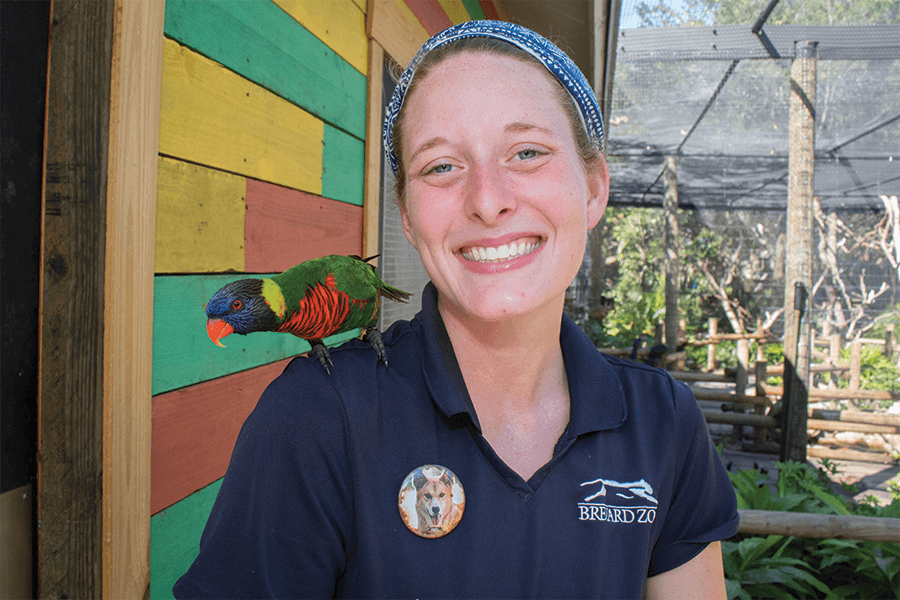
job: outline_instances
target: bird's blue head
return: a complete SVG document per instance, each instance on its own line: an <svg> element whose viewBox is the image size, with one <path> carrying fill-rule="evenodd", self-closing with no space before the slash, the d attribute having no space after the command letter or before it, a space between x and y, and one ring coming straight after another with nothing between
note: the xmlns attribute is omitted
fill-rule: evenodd
<svg viewBox="0 0 900 600"><path fill-rule="evenodd" d="M277 317L263 295L263 279L244 279L227 284L215 293L206 305L206 313L208 318L207 329L210 339L218 345L224 346L219 340L233 332L244 335L258 331L269 331L277 327Z"/></svg>

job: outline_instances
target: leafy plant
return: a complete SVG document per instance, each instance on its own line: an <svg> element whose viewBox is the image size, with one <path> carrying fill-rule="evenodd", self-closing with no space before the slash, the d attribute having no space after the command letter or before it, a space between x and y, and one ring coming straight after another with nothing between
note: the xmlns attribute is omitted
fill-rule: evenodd
<svg viewBox="0 0 900 600"><path fill-rule="evenodd" d="M723 562L726 574L726 587L729 599L738 598L749 600L756 598L799 598L815 597L817 591L827 595L830 590L828 586L813 575L809 565L802 560L788 556L788 547L794 539L776 535L771 535L766 537L749 537L737 543L727 541L723 542ZM790 591L797 592L794 596Z"/></svg>
<svg viewBox="0 0 900 600"><path fill-rule="evenodd" d="M770 598L879 598L900 597L900 546L883 542L836 540L811 540L773 536L739 536L723 542L723 560L729 599ZM853 503L830 491L828 474L837 473L836 465L826 461L818 471L801 462L776 462L779 473L776 481L755 469L729 473L737 495L739 508L809 513L874 516L900 518L900 499L896 498L889 506L878 506L876 502Z"/></svg>

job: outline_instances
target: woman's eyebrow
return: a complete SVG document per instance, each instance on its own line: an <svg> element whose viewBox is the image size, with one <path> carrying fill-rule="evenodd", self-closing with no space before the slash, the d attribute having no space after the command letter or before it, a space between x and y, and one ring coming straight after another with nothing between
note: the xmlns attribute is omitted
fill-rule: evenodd
<svg viewBox="0 0 900 600"><path fill-rule="evenodd" d="M409 161L410 165L418 154L443 143L447 143L447 138L436 136L422 143L418 146L415 149L410 155L408 163Z"/></svg>
<svg viewBox="0 0 900 600"><path fill-rule="evenodd" d="M538 131L552 136L553 132L551 129L533 124L521 122L514 122L506 125L504 129L508 133L512 133L526 131Z"/></svg>

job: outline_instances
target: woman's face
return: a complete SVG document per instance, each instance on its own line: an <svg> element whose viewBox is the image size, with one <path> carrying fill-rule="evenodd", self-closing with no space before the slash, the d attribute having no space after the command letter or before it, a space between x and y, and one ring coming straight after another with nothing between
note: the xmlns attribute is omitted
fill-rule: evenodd
<svg viewBox="0 0 900 600"><path fill-rule="evenodd" d="M440 292L441 311L452 310L461 317L492 321L529 314L543 307L561 311L565 292L581 264L588 230L596 225L606 206L609 174L601 157L589 170L583 166L566 116L554 92L552 76L540 67L516 59L479 53L463 53L452 56L432 69L406 101L402 154L408 181L402 215L406 236L419 253L428 274Z"/></svg>

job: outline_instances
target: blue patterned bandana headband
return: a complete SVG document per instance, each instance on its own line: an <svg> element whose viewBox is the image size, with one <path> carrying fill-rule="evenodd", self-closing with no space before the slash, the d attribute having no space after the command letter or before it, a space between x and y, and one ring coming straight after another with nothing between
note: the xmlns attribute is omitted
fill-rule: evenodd
<svg viewBox="0 0 900 600"><path fill-rule="evenodd" d="M600 107L593 91L582 73L569 57L551 42L530 30L516 24L502 21L477 20L462 23L448 28L429 39L414 56L400 78L387 109L383 129L383 144L393 172L397 173L399 165L393 146L393 128L402 106L409 86L420 63L434 49L458 39L478 37L494 38L505 41L527 52L548 69L569 93L579 111L583 126L590 138L598 141L602 152L603 146L603 126Z"/></svg>

